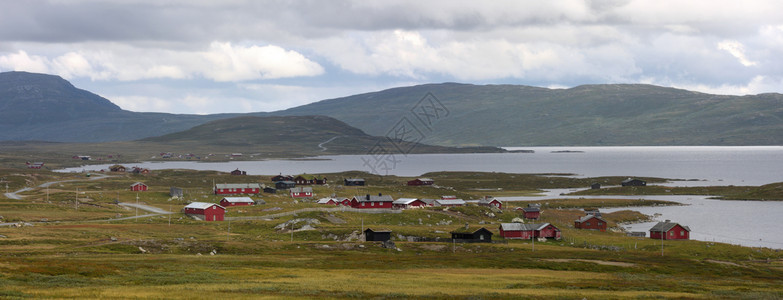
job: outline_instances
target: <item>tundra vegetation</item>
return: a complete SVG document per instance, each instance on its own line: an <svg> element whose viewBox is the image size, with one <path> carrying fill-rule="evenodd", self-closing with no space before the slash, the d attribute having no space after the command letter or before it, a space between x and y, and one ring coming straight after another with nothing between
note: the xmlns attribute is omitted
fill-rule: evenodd
<svg viewBox="0 0 783 300"><path fill-rule="evenodd" d="M465 298L726 298L775 299L783 298L783 253L777 250L697 241L664 241L627 236L618 230L619 223L646 220L647 216L629 210L603 214L611 229L606 232L573 229L573 221L584 214L584 208L660 205L674 204L663 201L628 199L553 199L542 202L541 222L550 222L562 230L563 240L504 240L498 236L498 224L523 217L516 207L525 203L506 202L503 211L470 203L467 207L410 209L399 213L356 213L302 199L293 200L286 192L251 197L267 202L262 205L227 208L227 222L202 222L181 214L181 208L190 201L217 202L223 197L212 194L212 183L270 182L271 176L233 176L216 171L163 170L144 175L123 173L91 174L60 174L46 170L0 169L0 188L15 191L27 187L19 199L0 197L0 223L14 223L14 226L0 226L0 298L266 298L423 298L442 299ZM406 187L407 177L378 176L354 171L323 175L330 179L327 185L312 185L317 198L333 195L340 197L382 193L395 197L437 198L445 194L475 200L486 195L533 195L545 188L587 188L592 182L619 182L623 177L573 178L556 174L522 174L463 172L440 172L421 175L435 179L436 186ZM493 243L451 243L449 233L467 224L494 231ZM392 230L393 245L360 241L361 231L367 228ZM173 213L126 219L146 213L116 203L144 203ZM342 187L342 178L365 177L368 187ZM148 192L131 192L128 187L136 181L149 185ZM184 199L169 197L170 186L184 188ZM636 187L633 195L656 190L656 186ZM716 190L716 195L729 196L734 189ZM294 230L277 227L292 220ZM741 187L743 193L753 193L754 187ZM620 194L621 188L600 191ZM307 211L303 208L330 208L335 209ZM645 178L648 182L665 181L659 178ZM58 181L47 188L38 185Z"/></svg>

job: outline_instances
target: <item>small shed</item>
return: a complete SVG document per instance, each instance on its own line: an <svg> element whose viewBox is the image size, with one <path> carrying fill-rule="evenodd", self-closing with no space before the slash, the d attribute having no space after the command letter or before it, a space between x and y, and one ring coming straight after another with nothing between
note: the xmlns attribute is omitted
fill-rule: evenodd
<svg viewBox="0 0 783 300"><path fill-rule="evenodd" d="M344 186L365 186L366 182L365 183L365 179L359 178L348 178L344 179Z"/></svg>
<svg viewBox="0 0 783 300"><path fill-rule="evenodd" d="M232 173L229 174L234 175L247 175L246 171L242 171L238 169L235 170L230 172Z"/></svg>
<svg viewBox="0 0 783 300"><path fill-rule="evenodd" d="M536 220L540 218L540 214L541 212L539 207L537 206L530 206L522 208L523 212L523 217L526 219Z"/></svg>
<svg viewBox="0 0 783 300"><path fill-rule="evenodd" d="M268 193L275 194L276 193L276 189L271 187L264 187L263 191L264 193Z"/></svg>
<svg viewBox="0 0 783 300"><path fill-rule="evenodd" d="M465 226L451 232L452 240L456 242L468 243L479 242L491 243L492 232L483 227L477 228L473 228L466 224Z"/></svg>
<svg viewBox="0 0 783 300"><path fill-rule="evenodd" d="M689 239L689 234L690 230L688 226L681 225L677 223L673 222L669 220L665 220L665 222L660 222L653 226L650 230L650 238L653 239L678 240L685 240Z"/></svg>
<svg viewBox="0 0 783 300"><path fill-rule="evenodd" d="M145 184L140 182L136 182L130 186L130 190L133 191L146 191L148 190L148 186Z"/></svg>
<svg viewBox="0 0 783 300"><path fill-rule="evenodd" d="M601 188L601 184L599 183L594 183L592 184L591 185L591 189L599 189Z"/></svg>
<svg viewBox="0 0 783 300"><path fill-rule="evenodd" d="M646 181L639 179L629 178L627 179L622 181L621 184L623 186L646 186Z"/></svg>
<svg viewBox="0 0 783 300"><path fill-rule="evenodd" d="M373 230L369 228L364 231L365 239L365 241L386 241L390 240L391 236L391 230Z"/></svg>
<svg viewBox="0 0 783 300"><path fill-rule="evenodd" d="M575 221L574 227L577 229L586 229L602 231L606 231L607 227L607 222L599 216L589 214Z"/></svg>

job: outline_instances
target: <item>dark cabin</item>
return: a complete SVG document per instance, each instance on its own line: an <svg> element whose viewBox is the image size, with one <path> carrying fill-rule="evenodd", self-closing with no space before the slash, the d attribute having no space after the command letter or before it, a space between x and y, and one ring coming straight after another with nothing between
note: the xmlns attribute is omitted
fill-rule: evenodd
<svg viewBox="0 0 783 300"><path fill-rule="evenodd" d="M466 226L451 232L452 240L455 242L467 243L482 242L491 243L491 239L493 234L492 232L483 227L479 228L471 228L467 223Z"/></svg>
<svg viewBox="0 0 783 300"><path fill-rule="evenodd" d="M389 230L381 230L375 231L369 228L364 231L365 239L365 241L385 241L390 240L391 236L391 231Z"/></svg>
<svg viewBox="0 0 783 300"><path fill-rule="evenodd" d="M278 175L271 178L271 181L275 182L284 181L293 181L294 179L294 177L290 175Z"/></svg>
<svg viewBox="0 0 783 300"><path fill-rule="evenodd" d="M646 181L638 179L635 179L629 178L621 182L621 185L624 186L646 186Z"/></svg>
<svg viewBox="0 0 783 300"><path fill-rule="evenodd" d="M264 194L265 193L275 194L276 193L276 189L271 187L265 187L263 190Z"/></svg>
<svg viewBox="0 0 783 300"><path fill-rule="evenodd" d="M601 184L599 183L594 183L592 184L591 185L591 189L599 189L601 188Z"/></svg>
<svg viewBox="0 0 783 300"><path fill-rule="evenodd" d="M361 178L348 178L344 179L344 186L365 186L365 180Z"/></svg>
<svg viewBox="0 0 783 300"><path fill-rule="evenodd" d="M292 188L296 186L295 182L291 181L280 181L275 183L275 187L277 190L288 189Z"/></svg>
<svg viewBox="0 0 783 300"><path fill-rule="evenodd" d="M234 175L247 175L246 171L242 171L238 169L235 170L230 172L232 173L229 174Z"/></svg>

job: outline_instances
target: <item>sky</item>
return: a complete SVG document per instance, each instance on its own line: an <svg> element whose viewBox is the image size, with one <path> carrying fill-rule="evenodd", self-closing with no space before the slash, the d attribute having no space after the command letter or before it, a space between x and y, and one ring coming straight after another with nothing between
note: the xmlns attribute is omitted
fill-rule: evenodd
<svg viewBox="0 0 783 300"><path fill-rule="evenodd" d="M129 111L196 114L235 113L280 110L321 100L425 83L454 82L481 84L516 84L555 88L568 88L585 84L644 83L716 94L744 95L774 92L783 93L783 15L779 1L669 0L454 1L382 1L126 0L104 1L82 0L0 0L0 72L24 71L59 75L82 89L97 93Z"/></svg>

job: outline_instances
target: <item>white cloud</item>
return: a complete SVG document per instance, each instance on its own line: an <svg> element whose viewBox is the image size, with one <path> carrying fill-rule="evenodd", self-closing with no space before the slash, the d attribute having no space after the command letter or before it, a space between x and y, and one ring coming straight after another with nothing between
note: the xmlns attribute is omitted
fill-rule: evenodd
<svg viewBox="0 0 783 300"><path fill-rule="evenodd" d="M186 79L199 76L217 81L239 81L259 79L272 79L319 75L324 73L324 68L297 52L273 45L259 46L254 45L244 46L236 46L229 43L213 42L206 51L189 51L152 48L142 48L112 43L84 44L72 45L79 50L69 52L51 59L40 55L29 55L24 51L4 55L0 55L0 68L57 74L66 78L87 77L93 80L109 80L132 81L146 79Z"/></svg>
<svg viewBox="0 0 783 300"><path fill-rule="evenodd" d="M20 50L18 52L4 55L0 55L0 68L7 70L22 71L45 73L49 72L49 61L44 57L32 55L32 56L28 55L26 51Z"/></svg>
<svg viewBox="0 0 783 300"><path fill-rule="evenodd" d="M743 44L737 41L727 40L718 43L717 48L725 51L729 53L733 56L738 59L741 64L747 67L749 66L753 66L757 65L757 63L748 59L745 54L745 50Z"/></svg>
<svg viewBox="0 0 783 300"><path fill-rule="evenodd" d="M203 59L203 69L197 71L205 77L219 81L237 81L255 79L269 79L320 75L325 71L320 65L308 59L300 53L272 45L259 47L254 45L248 47L234 46L230 43L212 42L209 51L197 54Z"/></svg>

